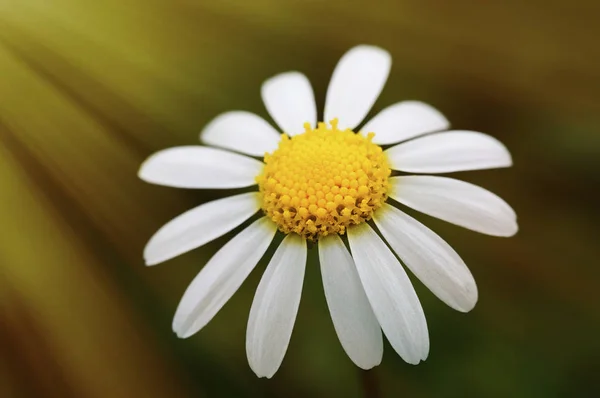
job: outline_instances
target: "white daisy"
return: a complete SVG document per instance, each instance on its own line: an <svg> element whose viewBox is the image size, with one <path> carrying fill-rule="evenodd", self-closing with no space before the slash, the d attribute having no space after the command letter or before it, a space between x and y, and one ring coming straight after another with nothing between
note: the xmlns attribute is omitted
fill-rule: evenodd
<svg viewBox="0 0 600 398"><path fill-rule="evenodd" d="M271 377L279 368L289 343L300 300L309 240L317 243L326 298L337 335L346 353L356 365L367 370L381 363L383 348L381 330L404 361L414 365L428 357L429 341L426 320L417 295L399 259L443 302L462 313L472 310L478 298L477 288L471 273L453 249L434 232L387 201L388 197L419 211L478 232L496 236L511 236L517 232L516 214L508 204L494 194L474 185L450 178L425 175L392 177L391 170L413 173L443 173L511 166L511 155L501 143L490 136L470 131L448 131L448 120L431 106L415 101L400 102L386 108L354 133L376 100L387 79L391 64L390 54L380 48L362 45L349 50L336 65L327 93L323 118L331 124L318 123L313 91L307 78L299 72L282 73L264 82L261 92L267 110L284 134L280 134L258 115L241 111L228 112L213 119L200 134L203 142L214 147L190 146L171 148L158 152L144 162L138 174L145 182L183 188L240 188L258 185L258 189L201 205L171 220L152 237L144 251L146 263L151 266L203 245L235 228L259 211L263 215L223 246L208 262L187 289L176 311L172 328L181 339L191 336L205 326L232 296L266 252L278 229L285 235L261 278L249 315L246 346L250 367L259 377ZM380 145L398 144L383 151ZM350 252L342 241L346 234Z"/></svg>

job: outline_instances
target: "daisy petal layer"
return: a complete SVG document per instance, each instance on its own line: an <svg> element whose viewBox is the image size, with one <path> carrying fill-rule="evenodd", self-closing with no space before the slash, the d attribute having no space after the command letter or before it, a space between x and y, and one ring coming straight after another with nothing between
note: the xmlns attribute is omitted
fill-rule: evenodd
<svg viewBox="0 0 600 398"><path fill-rule="evenodd" d="M421 173L445 173L461 171L508 167L512 165L512 160L509 152L503 144L491 136L481 133L469 131L450 131L430 135L397 145L385 151L392 169L408 172Z"/></svg>
<svg viewBox="0 0 600 398"><path fill-rule="evenodd" d="M351 49L342 56L334 71L327 91L324 114L324 120L328 122L337 117L339 129L349 128L353 129L363 120L377 99L385 84L391 67L391 57L389 53L378 47L365 45L361 45Z"/></svg>
<svg viewBox="0 0 600 398"><path fill-rule="evenodd" d="M435 176L405 176L390 178L391 189L390 196L394 199L416 210L454 224L489 235L506 237L514 235L518 230L515 212L506 202L493 193L473 184L451 178Z"/></svg>
<svg viewBox="0 0 600 398"><path fill-rule="evenodd" d="M253 192L228 197L203 204L180 215L161 227L152 237L144 249L144 257L147 265L155 265L201 246L232 230L258 211L260 207L259 193Z"/></svg>
<svg viewBox="0 0 600 398"><path fill-rule="evenodd" d="M264 254L271 242L276 232L276 226L270 219L263 217L246 228L221 248L208 262L188 287L179 304L173 322L173 331L181 338L186 338L194 334L207 324L237 290Z"/></svg>
<svg viewBox="0 0 600 398"><path fill-rule="evenodd" d="M439 111L427 104L417 101L404 101L387 107L366 123L360 131L365 136L371 132L376 133L372 141L379 145L386 145L395 143L409 139L428 133L447 129L449 126L449 122Z"/></svg>
<svg viewBox="0 0 600 398"><path fill-rule="evenodd" d="M249 155L262 157L266 153L274 151L277 147L280 139L280 134L266 121L257 115L244 111L230 111L216 117L206 125L200 135L201 140L206 144L236 151Z"/></svg>
<svg viewBox="0 0 600 398"><path fill-rule="evenodd" d="M248 322L246 344L247 355L250 366L257 376L271 378L280 366L288 346L299 305L304 276L307 253L306 241L296 234L289 234L281 243L270 262L258 286L251 309Z"/></svg>
<svg viewBox="0 0 600 398"><path fill-rule="evenodd" d="M385 203L374 216L375 223L390 246L413 273L439 298L452 308L462 312L468 312L476 305L478 295L476 284L471 273L457 253L439 236L419 222L401 211Z"/></svg>
<svg viewBox="0 0 600 398"><path fill-rule="evenodd" d="M257 160L241 155L219 149L199 146L181 146L160 151L150 156L141 166L139 173L141 179L150 183L181 188L238 188L250 186L256 184L255 178L262 170L264 164Z"/></svg>
<svg viewBox="0 0 600 398"><path fill-rule="evenodd" d="M383 345L381 329L369 302L362 285L352 257L338 235L330 235L319 240L319 256L324 289L327 302L337 335L346 353L357 366L363 369L369 369L380 364L383 353Z"/></svg>
<svg viewBox="0 0 600 398"><path fill-rule="evenodd" d="M274 76L263 83L261 93L264 103L269 113L282 130L287 134L291 136L305 132L304 123L309 122L312 128L315 126L317 117L314 95L312 88L308 79L302 74L298 72L289 72Z"/></svg>
<svg viewBox="0 0 600 398"><path fill-rule="evenodd" d="M417 364L422 360L426 359L429 351L429 339L426 321L421 305L410 281L401 264L381 239L367 223L363 223L348 229L348 236L352 253L361 281L371 305L384 333L397 353L408 363Z"/></svg>

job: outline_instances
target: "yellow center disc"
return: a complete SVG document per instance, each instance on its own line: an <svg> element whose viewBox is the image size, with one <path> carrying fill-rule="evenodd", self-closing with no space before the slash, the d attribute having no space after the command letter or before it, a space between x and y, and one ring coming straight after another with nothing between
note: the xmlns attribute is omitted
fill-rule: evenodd
<svg viewBox="0 0 600 398"><path fill-rule="evenodd" d="M307 123L305 133L291 137L283 134L278 148L271 154L267 154L264 159L265 165L263 173L256 178L262 195L262 209L278 226L281 231L287 234L294 232L312 241L329 234L344 234L347 228L370 219L374 211L382 205L387 198L388 181L391 171L381 147L371 142L373 134L365 137L348 129L343 131L337 129L337 120L332 120L330 129L323 123L319 123L317 129L312 129Z"/></svg>

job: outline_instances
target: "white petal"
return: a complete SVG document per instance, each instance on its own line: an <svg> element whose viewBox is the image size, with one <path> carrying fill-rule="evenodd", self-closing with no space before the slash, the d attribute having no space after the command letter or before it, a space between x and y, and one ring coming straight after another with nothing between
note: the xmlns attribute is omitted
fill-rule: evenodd
<svg viewBox="0 0 600 398"><path fill-rule="evenodd" d="M392 169L417 173L445 173L461 171L508 167L512 165L512 160L510 154L504 145L496 139L488 135L470 131L450 131L430 135L397 145L385 151Z"/></svg>
<svg viewBox="0 0 600 398"><path fill-rule="evenodd" d="M309 81L304 75L298 72L288 72L272 77L263 83L261 91L262 98L269 113L282 130L290 136L305 132L304 123L309 122L312 128L315 126L317 117L315 101L313 91Z"/></svg>
<svg viewBox="0 0 600 398"><path fill-rule="evenodd" d="M357 366L363 369L369 369L380 364L383 353L383 343L380 327L365 293L352 257L338 235L331 235L319 240L318 247L324 289L327 302L337 335L346 353Z"/></svg>
<svg viewBox="0 0 600 398"><path fill-rule="evenodd" d="M224 198L203 204L180 215L161 227L152 237L144 249L144 257L147 265L154 265L172 258L201 246L234 229L259 210L260 205L257 191Z"/></svg>
<svg viewBox="0 0 600 398"><path fill-rule="evenodd" d="M361 132L365 136L371 132L376 133L372 141L379 145L386 145L395 143L419 136L420 135L442 130L446 130L449 126L449 122L439 111L427 104L417 101L405 101L389 106L380 112L362 127Z"/></svg>
<svg viewBox="0 0 600 398"><path fill-rule="evenodd" d="M351 49L342 56L334 71L327 91L324 114L324 121L328 122L338 117L340 129L356 127L365 117L378 97L386 82L391 66L391 57L388 52L378 47L365 45L360 45Z"/></svg>
<svg viewBox="0 0 600 398"><path fill-rule="evenodd" d="M247 355L250 366L257 376L271 378L280 366L288 346L299 306L304 276L307 253L306 240L295 234L289 234L281 243L270 262L258 286L251 309L248 322L246 344Z"/></svg>
<svg viewBox="0 0 600 398"><path fill-rule="evenodd" d="M441 238L428 228L403 212L385 203L374 215L374 220L381 233L389 245L406 265L437 297L456 310L468 313L475 305L478 297L477 286L469 270L456 252Z"/></svg>
<svg viewBox="0 0 600 398"><path fill-rule="evenodd" d="M513 236L518 230L515 212L505 201L493 193L475 185L462 181L445 177L433 176L405 176L390 178L391 187L390 196L400 202L421 212L481 233L497 236Z"/></svg>
<svg viewBox="0 0 600 398"><path fill-rule="evenodd" d="M166 149L153 154L142 164L138 174L142 180L156 184L182 188L238 188L250 186L256 184L255 177L262 172L264 164L257 160L241 155L218 149L199 146L183 146Z"/></svg>
<svg viewBox="0 0 600 398"><path fill-rule="evenodd" d="M175 333L181 338L186 338L194 334L207 324L237 290L262 257L271 242L276 231L276 226L270 219L263 217L252 224L241 232L221 248L208 262L191 283L184 294L177 309L172 326Z"/></svg>
<svg viewBox="0 0 600 398"><path fill-rule="evenodd" d="M348 236L351 250L361 281L371 305L384 333L397 353L407 362L411 364L417 364L422 360L426 359L429 351L429 339L426 321L422 308L414 289L405 271L395 256L368 224L364 223L348 229Z"/></svg>
<svg viewBox="0 0 600 398"><path fill-rule="evenodd" d="M244 153L253 156L258 156L262 157L267 153L274 151L278 146L280 139L280 134L266 121L257 115L246 111L232 111L219 115L206 125L200 135L201 140L206 144L224 148Z"/></svg>

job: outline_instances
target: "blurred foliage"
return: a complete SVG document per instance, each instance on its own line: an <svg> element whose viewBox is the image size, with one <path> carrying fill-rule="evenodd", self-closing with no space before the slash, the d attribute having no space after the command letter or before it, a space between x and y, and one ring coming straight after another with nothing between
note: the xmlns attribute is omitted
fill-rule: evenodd
<svg viewBox="0 0 600 398"><path fill-rule="evenodd" d="M199 129L216 114L231 109L251 110L267 117L259 98L260 82L275 73L295 69L310 77L321 109L332 68L347 48L360 43L376 44L390 50L395 61L388 84L372 113L401 99L420 99L440 108L458 128L484 131L502 140L513 152L515 168L458 174L460 178L482 185L504 197L518 212L521 231L512 240L488 237L418 215L456 248L476 276L481 296L476 310L466 315L452 311L416 282L429 323L431 351L428 361L416 367L405 364L387 345L383 363L374 373L384 397L600 397L597 376L600 369L599 233L600 133L600 3L593 1L391 1L377 2L133 0L3 0L0 4L0 252L0 397L177 397L202 396L361 397L360 374L339 346L327 311L314 251L310 253L302 302L289 350L281 369L271 381L257 379L246 364L244 342L247 316L264 261L214 320L193 338L179 341L171 331L171 317L186 286L213 252L233 234L155 268L144 268L141 251L151 234L170 218L202 202L224 196L225 192L184 191L149 185L136 179L137 167L148 154L165 147L196 143Z"/></svg>

